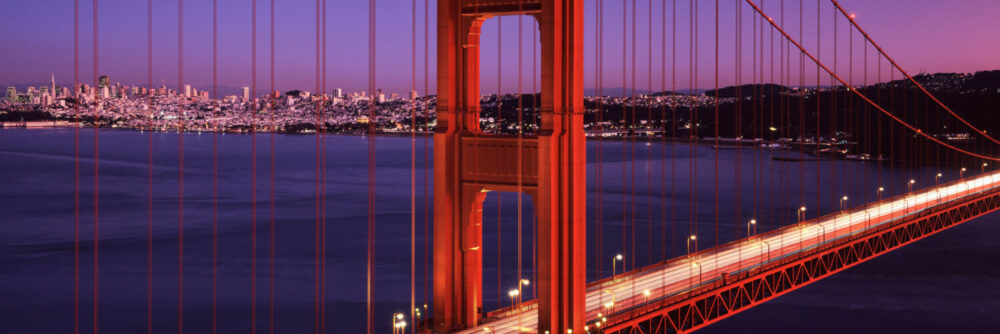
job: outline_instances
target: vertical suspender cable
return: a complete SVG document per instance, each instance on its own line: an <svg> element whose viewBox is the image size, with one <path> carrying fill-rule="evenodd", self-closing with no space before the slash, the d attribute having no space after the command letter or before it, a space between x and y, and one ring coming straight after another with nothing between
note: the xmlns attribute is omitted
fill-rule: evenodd
<svg viewBox="0 0 1000 334"><path fill-rule="evenodd" d="M366 295L367 307L367 334L373 333L374 317L374 302L373 298L374 282L375 230L375 183L376 179L375 168L375 131L376 117L375 99L373 96L369 101L369 114L368 139L368 228L367 267L367 291ZM376 0L369 0L369 90L374 93L376 85L375 80L376 62Z"/></svg>
<svg viewBox="0 0 1000 334"><path fill-rule="evenodd" d="M661 144L660 177L661 199L660 203L661 209L661 255L659 260L665 263L668 258L667 247L667 201L666 172L667 146L667 103L669 103L669 97L666 86L666 49L667 41L666 26L667 0L661 1L661 15L660 17L661 29L660 89L663 95L663 102L660 102L661 112ZM660 274L660 283L661 287L665 285L666 275ZM669 158L673 161L673 156Z"/></svg>
<svg viewBox="0 0 1000 334"><path fill-rule="evenodd" d="M257 1L253 0L252 7L252 50L251 61L252 71L250 97L250 108L251 114L250 118L251 146L251 255L250 264L251 262L251 270L250 274L251 282L251 302L250 306L251 310L251 333L256 333L257 291L257 167L257 137L256 139L258 110L257 100L256 96L257 92L256 80L257 76Z"/></svg>
<svg viewBox="0 0 1000 334"><path fill-rule="evenodd" d="M417 122L416 101L416 96L411 95L412 98L410 102L411 114L410 135L411 139L410 194L410 284L410 303L409 312L411 321L413 325L410 333L415 333L419 328L419 322L416 316L416 214L416 126ZM416 91L417 14L417 0L411 0L411 91ZM324 9L324 18L326 13Z"/></svg>
<svg viewBox="0 0 1000 334"><path fill-rule="evenodd" d="M677 231L677 213L678 209L677 200L676 174L677 162L677 136L676 131L678 127L677 109L678 105L677 100L678 95L676 82L677 72L677 42L677 0L671 0L671 26L671 85L671 97L674 99L671 102L671 184L671 206L672 210L671 243L671 258L676 257Z"/></svg>
<svg viewBox="0 0 1000 334"><path fill-rule="evenodd" d="M536 69L537 60L536 56L537 52L538 38L540 30L536 20L532 30L532 91L532 107L534 111L533 115L532 124L536 124L536 120L540 118L538 106L539 102L537 98L540 94L536 95L536 79L538 78ZM537 257L536 252L538 239L537 234L538 229L537 222L537 208L533 207L532 214L532 221L531 228L533 237L532 240L532 252L531 256L532 262L532 272L533 274L532 281L537 283ZM537 285L532 286L532 294L533 298L537 298Z"/></svg>
<svg viewBox="0 0 1000 334"><path fill-rule="evenodd" d="M497 44L497 89L495 99L497 111L497 119L502 119L502 58L502 17L497 17L497 29L498 33ZM500 196L498 196L497 240L497 307L501 309L503 298L501 293L502 279L502 222L500 214L500 206L501 208ZM474 169L478 169L478 149L474 152L475 158ZM478 2L476 8L478 12ZM520 127L520 122L517 126Z"/></svg>
<svg viewBox="0 0 1000 334"><path fill-rule="evenodd" d="M181 117L178 129L178 232L179 236L178 259L178 265L179 269L178 278L178 333L183 333L183 322L184 316L183 312L184 278L184 139L185 126L184 117ZM178 0L178 91L182 91L184 86L183 45L183 0ZM185 99L182 108L182 113L187 106L187 102Z"/></svg>
<svg viewBox="0 0 1000 334"><path fill-rule="evenodd" d="M653 256L653 246L652 242L653 230L652 202L653 198L652 193L652 180L653 182L652 171L653 157L652 138L649 131L646 131L647 140L646 144L647 150L647 162L646 171L647 179L646 183L647 191L647 222L648 226L647 235L647 264L651 264L655 262ZM653 54L653 45L652 41L653 21L652 17L653 9L653 1L649 0L648 5L647 49L648 53L647 60L647 94L652 94L653 90L652 82L653 74L653 68L652 64ZM646 128L652 126L653 119L652 114L654 106L651 102L647 102Z"/></svg>
<svg viewBox="0 0 1000 334"><path fill-rule="evenodd" d="M595 88L597 92L597 97L595 100L595 124L594 128L597 132L595 148L596 154L595 158L596 164L595 180L594 221L594 252L592 258L594 262L594 269L598 277L602 276L601 266L602 260L601 216L602 186L602 133L603 135L602 116L603 112L602 108L601 83L602 69L600 56L602 47L601 40L602 30L601 15L601 11L603 4L601 0L594 1L595 7L595 34L594 38L595 50L595 60L594 64L595 78ZM535 91L534 86L536 74L534 70L535 66L534 33L533 31L532 72L532 92L533 110L537 111L537 106L534 102Z"/></svg>
<svg viewBox="0 0 1000 334"><path fill-rule="evenodd" d="M429 163L430 159L430 135L426 126L426 118L427 114L425 108L425 125L423 138L424 164L424 179L423 183L424 197L424 248L423 252L424 258L424 289L423 296L424 300L423 304L425 313L431 316L427 309L427 305L429 301L430 267L430 204L429 183L430 167ZM429 86L429 4L430 0L424 0L424 34L423 39L424 43L423 90L425 98L430 95Z"/></svg>
<svg viewBox="0 0 1000 334"><path fill-rule="evenodd" d="M213 177L212 194L212 305L212 317L211 333L216 334L218 329L218 174L218 127L213 123L212 153L213 157L212 173ZM217 68L218 60L218 0L212 0L212 25L213 29L212 42L212 93L213 105L219 100L218 93L218 72ZM152 89L152 46L150 43L150 59L149 88ZM150 36L151 41L152 0L149 0ZM148 325L148 334L152 334L152 324L151 319ZM215 106L214 113L217 117L221 108ZM150 243L152 239L152 226L150 222ZM152 91L150 92L150 101L152 101ZM152 262L150 258L150 272ZM152 105L150 111L152 115ZM152 253L150 248L150 257Z"/></svg>
<svg viewBox="0 0 1000 334"><path fill-rule="evenodd" d="M147 333L152 334L152 289L153 229L153 118L154 112L152 94L152 0L147 0L147 77L148 83L147 100L149 115L147 130L149 132L147 140L147 208L148 212L147 223L147 289L146 293L147 305ZM213 177L213 225L216 219L217 212L216 199L214 192L216 184ZM213 84L215 79L214 38L213 40ZM216 160L214 157L216 141L213 134L213 166ZM215 299L215 285L213 284L213 307ZM213 309L213 325L215 322L215 314ZM215 270L213 265L213 282ZM214 24L214 10L213 12L213 28Z"/></svg>
<svg viewBox="0 0 1000 334"><path fill-rule="evenodd" d="M523 107L522 84L522 60L523 54L522 50L523 46L522 40L523 20L524 15L519 15L517 22L518 27L517 34L517 108L519 129L517 139L517 187L517 234L516 238L517 246L517 261L516 278L519 290L523 287L522 282L522 262L523 258L522 253L522 245L523 195L522 191L523 187L523 177L522 158L523 150L522 146L523 142ZM518 1L519 12L523 12L523 1ZM518 326L520 329L521 315L520 308L518 311ZM517 299L522 299L523 295L519 295Z"/></svg>
<svg viewBox="0 0 1000 334"><path fill-rule="evenodd" d="M519 130L517 140L517 179L517 256L517 261L516 278L519 289L521 291L523 275L522 274L522 246L523 192L523 178L522 159L523 150L522 146L523 142L523 107L522 84L522 58L523 54L522 49L523 45L522 41L523 19L524 15L519 15L517 23L518 24L517 37L517 91L518 105L517 109ZM518 0L519 12L523 12L523 2ZM520 310L518 310L519 329L520 327ZM524 298L520 294L519 299Z"/></svg>
<svg viewBox="0 0 1000 334"><path fill-rule="evenodd" d="M631 40L631 103L629 103L630 121L629 139L631 146L631 155L629 160L630 170L630 186L631 192L629 202L629 210L631 214L631 229L632 233L631 238L631 263L633 270L638 263L639 265L638 256L636 250L636 187L635 178L636 152L635 148L636 138L636 111L637 107L636 98L636 73L635 69L636 63L636 23L637 21L636 8L638 0L632 0L632 8L631 21L632 25ZM634 294L634 289L635 283L633 279L631 286Z"/></svg>
<svg viewBox="0 0 1000 334"><path fill-rule="evenodd" d="M664 102L660 102L661 116L660 122L661 140L660 179L661 199L660 203L661 211L661 250L660 261L667 261L667 220L666 210L667 206L666 185L666 166L667 152L666 154L667 140L666 126L667 122L667 113L666 72L666 12L666 0L662 0L660 21L661 25L661 42L660 77L660 89L663 95ZM661 275L661 287L665 282L665 275Z"/></svg>
<svg viewBox="0 0 1000 334"><path fill-rule="evenodd" d="M816 85L814 94L816 99L816 114L815 118L816 124L813 140L815 146L816 154L815 168L816 166L816 191L815 206L818 211L820 207L821 195L820 189L822 180L821 177L821 150L822 146L820 145L821 131L821 79L819 66L817 64L816 69ZM817 57L821 57L822 53L821 20L821 6L819 2L822 0L817 0L816 20L817 28L816 34L817 38L816 42L817 48ZM836 37L833 42L836 44ZM834 135L831 131L831 137Z"/></svg>
<svg viewBox="0 0 1000 334"><path fill-rule="evenodd" d="M93 332L98 334L99 296L99 201L99 142L98 138L99 130L99 112L103 103L98 96L93 114L94 138L93 152L94 162L93 174L94 178L93 187L94 192L93 211L94 222L93 223L93 293ZM99 73L98 40L98 0L93 0L93 77L95 86L99 86L98 77Z"/></svg>
<svg viewBox="0 0 1000 334"><path fill-rule="evenodd" d="M276 228L275 220L275 206L276 202L275 193L275 176L276 172L275 165L275 133L278 129L275 125L275 105L277 96L272 95L276 92L275 81L275 62L274 58L275 54L275 0L270 0L270 41L269 72L270 88L269 93L270 123L270 191L269 248L269 283L268 300L269 334L275 333L275 298L274 294L275 290L275 235Z"/></svg>
<svg viewBox="0 0 1000 334"><path fill-rule="evenodd" d="M719 245L719 160L719 82L719 5L718 0L715 0L715 14L714 19L715 23L714 34L715 32L714 47L715 57L714 80L715 99L714 114L715 140L714 165L714 189L715 195L714 200L715 204L714 225L714 245ZM716 265L718 261L718 257L716 257Z"/></svg>
<svg viewBox="0 0 1000 334"><path fill-rule="evenodd" d="M74 289L73 324L74 334L80 333L80 227L80 128L81 124L80 119L80 105L82 96L79 81L79 0L74 0L74 5L73 9L74 15L73 19L74 31L74 75L73 91L74 101L74 119L77 124L74 128L74 261Z"/></svg>
<svg viewBox="0 0 1000 334"><path fill-rule="evenodd" d="M622 270L624 271L626 267L625 263L631 263L634 259L634 254L626 253L628 243L627 240L627 220L628 216L627 203L628 199L625 192L625 188L627 184L625 165L627 148L626 143L627 139L622 137L622 190L621 194L622 204L622 218L621 222L622 226L622 252L628 254L628 258L623 263ZM622 94L623 100L627 95L626 89L627 85L627 27L627 0L622 0ZM623 124L627 123L625 102L620 107L621 113L621 119Z"/></svg>

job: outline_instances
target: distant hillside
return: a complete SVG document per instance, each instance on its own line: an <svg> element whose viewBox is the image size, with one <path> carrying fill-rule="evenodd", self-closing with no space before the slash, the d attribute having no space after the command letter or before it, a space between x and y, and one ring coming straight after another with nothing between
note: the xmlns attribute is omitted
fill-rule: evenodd
<svg viewBox="0 0 1000 334"><path fill-rule="evenodd" d="M718 90L720 98L732 98L737 96L737 93L744 97L753 96L755 91L760 92L760 95L774 94L790 90L787 87L775 84L745 84L747 85L725 87ZM713 89L705 92L705 96L714 96L716 92Z"/></svg>

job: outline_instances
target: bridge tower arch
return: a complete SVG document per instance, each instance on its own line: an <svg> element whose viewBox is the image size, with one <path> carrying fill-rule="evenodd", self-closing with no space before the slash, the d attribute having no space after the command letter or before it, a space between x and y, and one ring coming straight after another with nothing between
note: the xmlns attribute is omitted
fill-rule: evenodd
<svg viewBox="0 0 1000 334"><path fill-rule="evenodd" d="M519 191L529 194L534 202L537 216L538 269L536 286L538 294L538 333L565 333L570 329L582 334L585 321L586 257L586 151L583 124L583 0L439 0L437 30L437 128L434 137L434 211L433 326L435 331L449 331L476 326L483 312L482 261L482 203L487 191ZM483 134L480 130L479 40L482 21L500 15L531 15L539 22L541 53L541 84L540 127L535 135L521 137Z"/></svg>

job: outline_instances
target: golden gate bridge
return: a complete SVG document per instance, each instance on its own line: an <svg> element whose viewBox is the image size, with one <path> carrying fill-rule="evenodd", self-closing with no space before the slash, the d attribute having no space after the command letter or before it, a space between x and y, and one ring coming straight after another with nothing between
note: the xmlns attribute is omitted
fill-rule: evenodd
<svg viewBox="0 0 1000 334"><path fill-rule="evenodd" d="M949 108L899 65L836 0L815 0L815 15L804 12L804 1L720 0L734 3L732 13L720 13L720 1L653 0L640 9L637 1L593 1L592 17L585 16L586 2L579 0L439 0L436 5L437 126L419 153L415 106L411 120L409 310L393 314L392 332L532 333L683 333L699 329L898 248L1000 208L1000 173L986 170L996 158L991 146L1000 142ZM764 159L763 140L785 136L792 149L819 148L823 131L832 137L847 131L884 137L903 139L899 151L884 154L881 139L863 144L880 154L865 163L916 167L919 160L962 167L960 176L948 182L910 179L904 192L878 176L855 170L852 180L830 179L817 171L815 205L806 194L761 194L757 183L772 182L758 175L756 159ZM648 231L638 231L635 164L636 144L656 140L667 146L715 144L714 166L699 166L692 150L686 177L694 181L700 171L714 174L714 195L707 211L696 195L690 199L689 226L678 225L677 213L660 212L662 244L653 245L654 217L649 203ZM518 23L516 134L493 134L482 131L480 44L484 23L505 16L516 16ZM621 65L622 96L637 98L637 47L646 37L648 89L677 92L677 68L689 67L689 87L698 88L699 62L711 58L715 100L705 121L696 109L665 106L656 110L628 101L613 121L605 113L605 66ZM510 307L488 306L484 274L484 202L489 192L510 192L517 196L517 287L490 297L511 299ZM719 203L720 165L720 76L732 76L736 102L730 115L738 149L753 151L753 207L742 211L738 203ZM337 331L327 321L326 300L326 153L322 120L332 105L325 95L316 94L315 239L315 251L315 332ZM381 332L373 297L378 209L374 185L378 175L375 140L368 139L366 332ZM258 315L257 271L267 271L272 286L265 300L274 299L274 157L270 162L269 256L258 259L257 208L254 196L251 329L256 333L269 315L268 333L274 331L274 303ZM611 194L604 194L601 145L620 145L631 170L622 167L621 183L632 187L620 195L624 215L611 221L602 210ZM588 170L586 123L624 125L624 133L634 133L644 111L649 121L661 117L656 137L632 136L613 141L597 138L596 172ZM196 331L183 325L184 259L205 254L184 254L184 156L182 139L178 162L178 332ZM418 16L424 16L424 92L428 90L429 1L412 1L411 87L418 91ZM93 287L93 332L98 332L99 225L97 132L95 128ZM326 92L326 2L316 1L316 91ZM621 64L605 64L606 41L605 8L621 4ZM80 333L80 131L76 129L76 332ZM648 186L647 200L670 201L676 209L676 165L670 167L672 188L668 189L665 161L657 174L650 159L646 176L661 180L659 195ZM422 211L417 200L417 154L426 154L433 143L433 177L423 176L424 189L433 189L433 216L427 194ZM541 52L532 52L531 95L522 94L522 35L529 34ZM369 0L369 91L376 92L375 0ZM945 123L972 133L979 142L968 146L944 139L934 127ZM599 99L586 105L584 69L592 56ZM621 250L604 249L607 227L621 224ZM719 70L723 38L733 45L732 74ZM257 1L253 5L253 94L257 94ZM821 193L820 188L857 187L866 195L859 199ZM881 84L884 72L893 84L882 86L889 96L869 96L870 69ZM274 2L270 1L270 90L274 91ZM522 240L524 202L533 207L531 240ZM678 15L688 17L688 46L677 44ZM764 83L777 83L798 88L764 99ZM647 263L639 263L637 232L648 234ZM722 221L719 206L737 205L737 219ZM654 85L654 47L660 46L660 85ZM714 229L703 233L697 231L702 211L709 215ZM764 209L769 199L779 206L798 201L791 209L776 213ZM252 114L265 120L268 103L251 103ZM419 233L434 241L424 245L422 265L417 259ZM736 232L733 241L720 242L720 224ZM183 83L183 38L178 39L179 83ZM152 244L152 144L150 140L150 240ZM526 97L537 112L537 120L524 119ZM149 23L149 84L152 88L152 27ZM216 276L213 272L213 334L216 329ZM822 202L838 202L840 209L818 213ZM584 21L594 20L593 41L585 37ZM645 37L635 28L642 15L648 15ZM152 318L152 268L150 264L148 317ZM419 272L431 286L420 293L416 283ZM738 184L746 172L738 162L732 174ZM720 21L735 21L732 32L720 31ZM815 23L815 38L805 35L804 23ZM531 246L531 269L525 263L524 242ZM369 119L376 119L376 101L370 98ZM376 122L369 122L367 136L378 136ZM253 127L254 162L258 133L268 129ZM806 163L800 162L798 183L804 183ZM678 64L678 51L687 52L688 64ZM677 2L688 2L688 13L678 13ZM218 210L216 195L212 220L217 230ZM595 43L594 54L585 54L585 43ZM256 163L251 194L257 194ZM596 174L597 185L589 185L588 173ZM588 199L587 188L596 189L596 199ZM685 245L683 255L674 254L678 243ZM212 262L216 266L218 245L213 245ZM213 45L217 45L217 26L213 20ZM527 133L525 124L534 122L535 132ZM183 19L178 19L178 35L183 36ZM79 82L79 58L77 53L75 82ZM99 58L95 28L94 59ZM213 0L213 19L217 19L217 2ZM266 269L258 268L258 261L268 261ZM94 1L94 27L99 15ZM424 232L416 226L423 215ZM522 29L524 20L536 29ZM213 52L213 73L219 56Z"/></svg>

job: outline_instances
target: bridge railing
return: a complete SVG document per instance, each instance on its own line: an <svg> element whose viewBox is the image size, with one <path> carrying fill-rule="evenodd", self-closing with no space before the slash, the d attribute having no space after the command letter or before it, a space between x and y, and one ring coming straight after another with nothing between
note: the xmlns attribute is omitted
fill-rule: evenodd
<svg viewBox="0 0 1000 334"><path fill-rule="evenodd" d="M703 296L721 288L729 289L731 285L796 263L828 253L833 249L848 247L856 243L861 239L872 238L880 234L888 233L909 223L923 220L929 217L945 213L1000 193L1000 187L988 186L974 191L961 193L958 197L929 206L894 218L884 223L861 230L851 238L840 238L821 243L802 251L790 253L786 256L756 265L735 273L725 273L692 288L668 295L649 299L643 303L619 310L608 316L611 322L604 320L604 327L613 326L645 314L691 301L694 297ZM940 186L953 185L969 179L964 179ZM910 194L904 194L884 201L891 201ZM997 173L987 174L996 181ZM986 213L984 212L965 219L970 219ZM975 196L973 200L968 199ZM939 229L948 228L944 226Z"/></svg>

